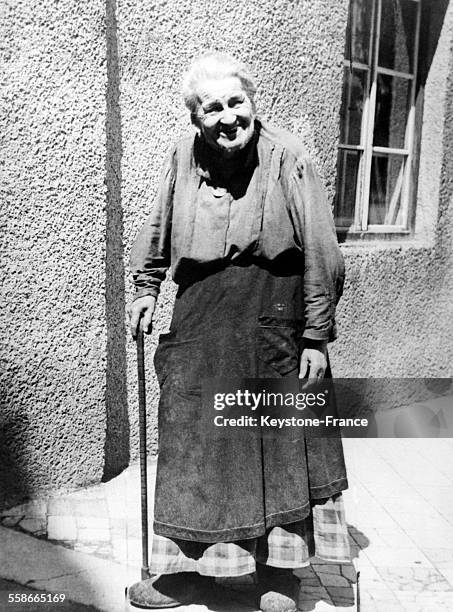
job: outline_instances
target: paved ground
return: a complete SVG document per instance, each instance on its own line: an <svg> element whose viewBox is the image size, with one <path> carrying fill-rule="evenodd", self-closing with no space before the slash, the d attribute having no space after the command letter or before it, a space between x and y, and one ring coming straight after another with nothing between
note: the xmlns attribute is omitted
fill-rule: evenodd
<svg viewBox="0 0 453 612"><path fill-rule="evenodd" d="M421 611L432 612L453 611L453 439L345 439L344 443L351 487L345 494L345 499L351 542L354 554L354 565L316 563L301 572L302 581L300 607L304 611L333 611L342 612L355 610L355 566L360 572L361 612ZM1 514L0 543L0 577L51 592L65 592L67 598L110 612L125 611L124 586L138 580L140 563L139 476L138 465L133 465L115 480L68 495L47 499L14 508ZM255 612L256 606L250 593L222 589L219 601L203 606L189 606L186 610L221 610L225 612ZM4 599L0 600L0 611L22 610ZM57 603L36 610L64 610ZM154 478L155 462L150 460L150 483Z"/></svg>

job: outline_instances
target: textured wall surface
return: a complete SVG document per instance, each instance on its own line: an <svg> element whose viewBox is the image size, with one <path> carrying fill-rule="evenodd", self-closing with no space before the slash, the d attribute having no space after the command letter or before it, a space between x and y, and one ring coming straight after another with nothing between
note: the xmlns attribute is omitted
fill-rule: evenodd
<svg viewBox="0 0 453 612"><path fill-rule="evenodd" d="M100 0L79 4L76 12L72 0L34 2L15 0L2 3L1 41L4 73L1 97L2 108L0 129L2 166L2 268L4 272L1 309L2 406L1 410L0 505L42 489L80 485L100 479L103 473L106 419L105 400L106 336L105 329L105 122L106 118L105 7Z"/></svg>
<svg viewBox="0 0 453 612"><path fill-rule="evenodd" d="M434 47L431 53L427 53L425 70L423 123L421 127L421 141L415 235L403 243L397 241L343 247L347 265L347 282L338 313L340 337L332 349L335 376L416 377L453 377L453 340L451 334L451 323L453 319L453 182L452 162L453 156L453 2L437 2L435 13L432 17L429 46Z"/></svg>
<svg viewBox="0 0 453 612"><path fill-rule="evenodd" d="M341 99L342 64L347 14L347 0L333 3L328 0L285 1L255 0L239 3L231 0L194 2L189 0L146 2L142 0L118 0L118 23L121 63L121 106L123 133L123 198L125 230L125 244L129 247L145 217L150 211L163 159L171 143L190 128L188 113L181 100L179 91L181 75L194 55L211 48L229 52L247 62L253 69L259 86L257 104L260 114L277 125L284 126L302 135L310 152L315 158L331 195L335 180L336 147L338 135L338 111ZM129 351L129 399L131 426L132 452L136 449L137 428L136 405L136 381L132 342ZM159 299L156 331L163 331L168 322L174 288L167 286ZM156 446L155 402L157 390L150 371L148 386L151 410L149 432L151 448ZM149 361L157 338L157 332L147 344Z"/></svg>
<svg viewBox="0 0 453 612"><path fill-rule="evenodd" d="M0 461L0 505L47 488L72 487L110 477L137 455L137 420L135 348L124 327L125 264L134 237L150 209L163 160L171 143L190 128L188 114L179 97L180 75L194 55L209 48L228 51L250 63L259 84L257 104L262 116L301 135L319 167L331 199L334 190L347 0L208 1L180 0L96 0L76 5L68 0L10 0L3 3L1 42L5 68L0 125L2 153L2 265L5 271L0 315L2 334L2 447ZM451 1L440 38L436 35L427 72L416 233L409 241L343 246L347 264L347 282L338 313L340 338L331 349L336 376L451 376L453 359L452 312L453 84L452 48L453 5ZM154 335L147 340L149 435L150 449L157 449L156 414L157 389L150 362L157 337L168 326L175 286L168 282L158 302Z"/></svg>

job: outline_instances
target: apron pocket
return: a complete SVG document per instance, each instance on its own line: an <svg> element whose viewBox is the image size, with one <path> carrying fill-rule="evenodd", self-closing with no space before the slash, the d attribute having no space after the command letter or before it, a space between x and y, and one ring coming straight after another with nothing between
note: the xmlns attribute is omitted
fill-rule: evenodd
<svg viewBox="0 0 453 612"><path fill-rule="evenodd" d="M160 335L159 344L154 357L154 365L160 388L160 398L158 412L159 435L165 435L169 427L174 429L173 435L177 436L176 430L184 429L184 435L190 435L198 425L202 414L202 379L207 375L202 350L202 342L198 339L176 340L175 333Z"/></svg>
<svg viewBox="0 0 453 612"><path fill-rule="evenodd" d="M300 353L300 341L302 333L302 323L293 319L279 319L274 317L264 316L260 316L257 331L257 354L259 359L268 365L277 373L282 376L298 370Z"/></svg>
<svg viewBox="0 0 453 612"><path fill-rule="evenodd" d="M202 360L202 353L199 339L176 340L176 334L174 332L159 335L159 343L154 355L154 366L159 385L161 389L169 378L172 386L182 394L201 394L201 380L203 371Z"/></svg>

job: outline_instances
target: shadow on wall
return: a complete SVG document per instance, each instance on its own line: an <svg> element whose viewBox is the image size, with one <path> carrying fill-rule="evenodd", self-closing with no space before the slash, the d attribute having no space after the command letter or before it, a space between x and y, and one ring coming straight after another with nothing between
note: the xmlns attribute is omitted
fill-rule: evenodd
<svg viewBox="0 0 453 612"><path fill-rule="evenodd" d="M86 593L93 593L93 586L81 563L82 559L68 555L65 548L42 541L47 531L48 517L48 507L45 496L37 497L36 492L29 484L28 479L30 473L29 454L23 450L27 447L27 433L30 428L30 418L23 409L18 408L13 417L5 416L6 412L0 412L3 418L0 422L0 549L5 562L1 568L2 577L6 576L8 580L0 579L0 607L3 611L2 603L6 601L6 593L24 593L34 601L43 593L47 597L52 597L61 592L61 587L55 586L58 575L77 576L76 585L86 600ZM57 608L62 612L95 612L99 609L76 601L72 601L66 596L64 603L53 604L48 609L45 604L21 603L15 603L15 610L44 610ZM74 581L71 586L71 595L74 595Z"/></svg>
<svg viewBox="0 0 453 612"><path fill-rule="evenodd" d="M445 16L450 0L436 0L436 2L426 2L422 3L422 11L420 29L420 42L418 64L417 91L425 86L429 72L436 50L441 32Z"/></svg>
<svg viewBox="0 0 453 612"><path fill-rule="evenodd" d="M28 498L29 493L27 483L27 466L28 456L22 451L24 434L28 431L29 419L25 411L17 410L13 416L8 414L2 410L3 418L0 423L0 511L13 505L18 502Z"/></svg>
<svg viewBox="0 0 453 612"><path fill-rule="evenodd" d="M415 120L417 125L421 126L423 121L424 94L427 80L440 38L446 13L450 0L436 0L436 2L424 2L421 7L420 38L418 57L418 71L416 84L415 105ZM419 150L422 129L418 129L416 133L415 150ZM417 155L416 165L414 169L414 175L418 183L420 157ZM414 206L413 216L416 212ZM411 221L414 222L414 216Z"/></svg>
<svg viewBox="0 0 453 612"><path fill-rule="evenodd" d="M124 227L121 194L121 184L122 138L120 100L120 79L116 11L116 0L106 0L106 53L107 75L106 104L106 222L105 289L107 338L106 373L106 436L104 450L105 461L102 481L108 480L121 472L129 464L129 423L127 407L125 302L125 282L123 232Z"/></svg>

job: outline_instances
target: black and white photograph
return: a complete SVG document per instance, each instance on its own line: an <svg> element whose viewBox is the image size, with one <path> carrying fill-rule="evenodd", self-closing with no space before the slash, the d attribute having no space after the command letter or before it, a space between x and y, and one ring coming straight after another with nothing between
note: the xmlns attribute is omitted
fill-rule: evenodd
<svg viewBox="0 0 453 612"><path fill-rule="evenodd" d="M196 612L453 612L453 0L151 0L3 0L0 4L0 178L2 241L0 468L0 612L127 612L169 609Z"/></svg>

